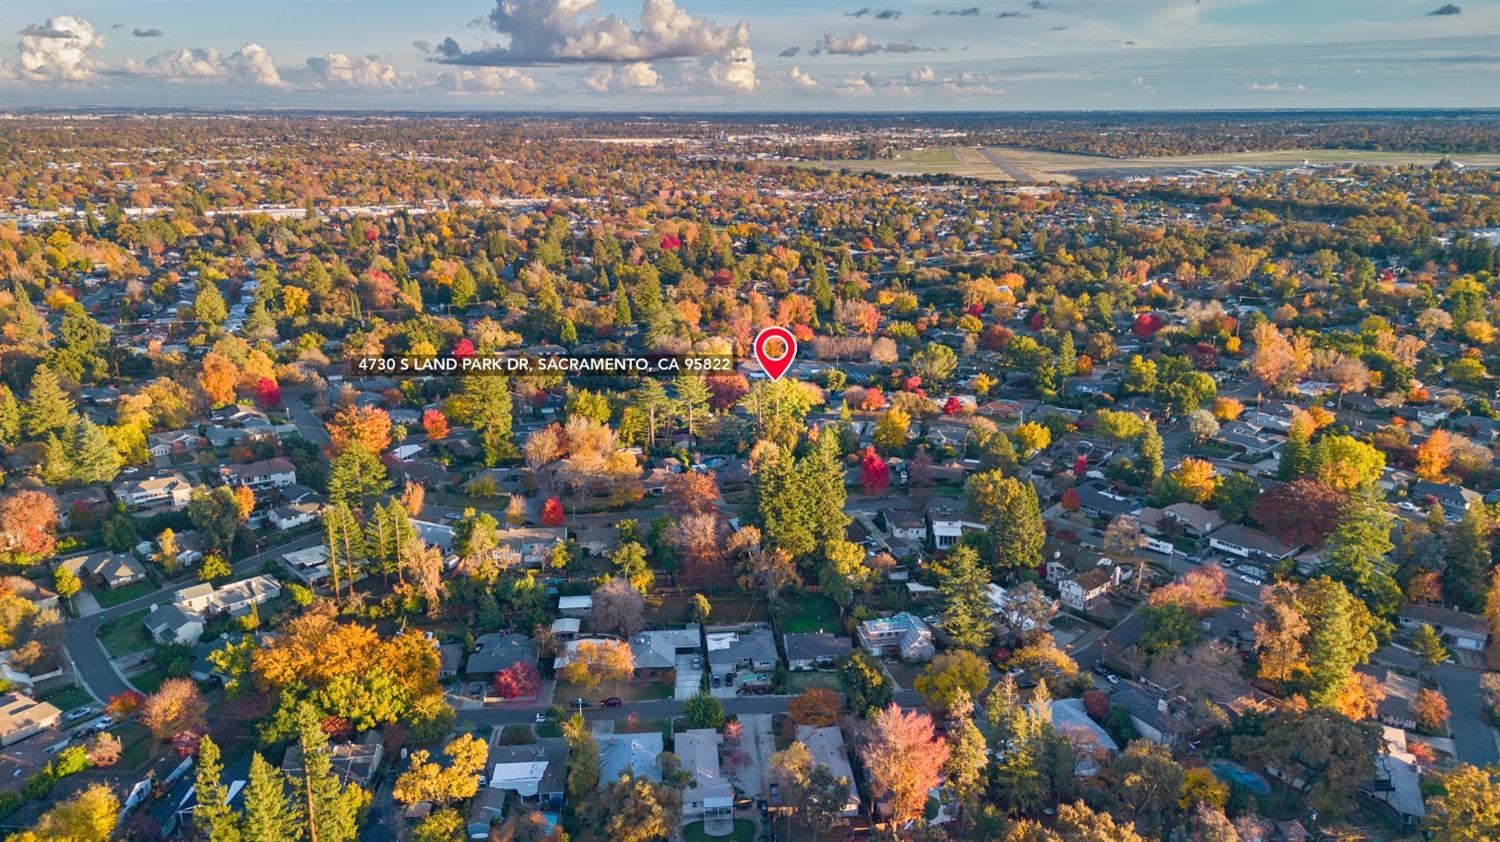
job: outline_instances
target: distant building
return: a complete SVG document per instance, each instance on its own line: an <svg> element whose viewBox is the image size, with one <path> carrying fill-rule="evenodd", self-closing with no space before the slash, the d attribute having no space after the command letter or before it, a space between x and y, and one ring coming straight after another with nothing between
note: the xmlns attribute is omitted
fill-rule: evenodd
<svg viewBox="0 0 1500 842"><path fill-rule="evenodd" d="M713 729L689 729L676 735L674 742L675 751L681 762L683 771L691 775L691 780L682 793L682 810L684 823L733 819L734 803L734 789L722 773L719 756L719 747L724 737Z"/></svg>
<svg viewBox="0 0 1500 842"><path fill-rule="evenodd" d="M627 771L637 778L644 778L657 783L661 783L661 772L657 759L664 749L663 735L659 729L647 732L631 734L596 734L595 739L600 749L600 770L599 787L603 788L614 782Z"/></svg>
<svg viewBox="0 0 1500 842"><path fill-rule="evenodd" d="M249 488L258 494L276 488L285 488L297 483L296 469L291 460L285 457L276 457L247 464L221 466L219 470L220 477L230 486Z"/></svg>
<svg viewBox="0 0 1500 842"><path fill-rule="evenodd" d="M143 564L130 555L104 551L63 559L57 566L70 570L86 583L103 586L112 589L124 587L147 579L147 571Z"/></svg>
<svg viewBox="0 0 1500 842"><path fill-rule="evenodd" d="M789 633L782 636L789 669L793 671L826 670L831 669L837 660L852 651L853 645L849 638L820 632L816 633Z"/></svg>
<svg viewBox="0 0 1500 842"><path fill-rule="evenodd" d="M843 778L848 784L847 799L840 812L843 817L850 818L859 814L861 802L855 785L851 766L841 729L835 726L819 727L798 725L795 739L806 747L814 762L827 768L834 778Z"/></svg>
<svg viewBox="0 0 1500 842"><path fill-rule="evenodd" d="M1213 532L1209 537L1209 543L1212 548L1249 560L1270 564L1274 564L1294 555L1297 549L1262 531L1238 524L1230 524Z"/></svg>
<svg viewBox="0 0 1500 842"><path fill-rule="evenodd" d="M330 746L332 758L332 772L344 784L352 783L367 787L374 777L384 756L384 736L379 730L370 730L361 735L357 742L338 743ZM302 776L305 772L301 747L295 744L287 749L282 765L282 771L293 776Z"/></svg>
<svg viewBox="0 0 1500 842"><path fill-rule="evenodd" d="M722 678L726 687L733 687L738 673L741 669L767 673L774 671L780 661L772 631L766 627L747 627L741 628L708 630L706 634L708 661L711 676Z"/></svg>
<svg viewBox="0 0 1500 842"><path fill-rule="evenodd" d="M24 694L12 692L0 696L0 746L9 746L50 728L58 727L62 713L56 706L44 701L38 701Z"/></svg>
<svg viewBox="0 0 1500 842"><path fill-rule="evenodd" d="M1400 609L1397 618L1401 628L1415 629L1423 625L1431 627L1456 647L1473 651L1482 651L1490 633L1489 623L1484 617L1438 606L1407 604Z"/></svg>
<svg viewBox="0 0 1500 842"><path fill-rule="evenodd" d="M280 558L281 567L292 577L308 587L312 587L330 577L331 573L329 566L329 553L326 545L319 544L314 546L285 553Z"/></svg>
<svg viewBox="0 0 1500 842"><path fill-rule="evenodd" d="M131 510L154 508L165 508L179 511L188 505L193 488L192 484L180 473L173 472L157 476L135 480L128 480L115 484L112 488L115 498Z"/></svg>

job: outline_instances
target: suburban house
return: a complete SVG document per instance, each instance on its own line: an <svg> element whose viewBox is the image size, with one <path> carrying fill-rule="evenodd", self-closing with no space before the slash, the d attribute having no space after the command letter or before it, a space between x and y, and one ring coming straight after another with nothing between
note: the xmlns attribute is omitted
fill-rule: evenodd
<svg viewBox="0 0 1500 842"><path fill-rule="evenodd" d="M236 487L246 487L259 494L272 489L283 488L296 484L297 480L296 470L291 460L285 457L276 457L246 464L221 466L219 470L220 476L226 484Z"/></svg>
<svg viewBox="0 0 1500 842"><path fill-rule="evenodd" d="M1023 617L1020 611L1020 604L1027 599L1023 595L992 582L986 585L986 594L991 613L1023 632L1029 632L1035 630L1036 620L1031 617ZM1049 606L1048 619L1056 611L1056 602L1038 594L1036 595Z"/></svg>
<svg viewBox="0 0 1500 842"><path fill-rule="evenodd" d="M1445 518L1453 522L1461 520L1470 508L1483 499L1479 493L1457 485L1436 483L1425 480L1418 480L1408 488L1408 499L1426 508L1432 501L1442 505Z"/></svg>
<svg viewBox="0 0 1500 842"><path fill-rule="evenodd" d="M1371 780L1360 786L1360 794L1384 805L1404 824L1413 825L1422 821L1427 815L1416 756L1409 750L1404 729L1383 727L1382 751L1376 756Z"/></svg>
<svg viewBox="0 0 1500 842"><path fill-rule="evenodd" d="M815 633L788 633L783 636L783 642L789 669L793 671L827 670L832 668L837 660L852 651L853 645L850 639L821 632Z"/></svg>
<svg viewBox="0 0 1500 842"><path fill-rule="evenodd" d="M1130 682L1122 682L1122 686L1109 696L1110 701L1121 706L1126 710L1137 733L1142 737L1163 745L1170 743L1173 737L1171 722L1172 717L1169 702L1165 697L1146 690L1143 686Z"/></svg>
<svg viewBox="0 0 1500 842"><path fill-rule="evenodd" d="M600 768L599 787L606 787L628 771L635 777L648 779L656 783L661 783L661 772L657 759L664 749L663 735L659 729L647 732L630 734L596 734L595 739L599 747L600 757Z"/></svg>
<svg viewBox="0 0 1500 842"><path fill-rule="evenodd" d="M284 504L273 508L268 516L269 522L279 531L284 531L316 521L323 509L322 503L310 500Z"/></svg>
<svg viewBox="0 0 1500 842"><path fill-rule="evenodd" d="M108 551L100 551L94 553L68 558L59 562L58 566L68 569L85 582L104 586L110 589L116 589L147 579L147 570L143 564L130 555Z"/></svg>
<svg viewBox="0 0 1500 842"><path fill-rule="evenodd" d="M1231 524L1214 531L1209 537L1209 543L1212 548L1249 560L1270 564L1274 564L1295 555L1297 548L1288 545L1265 532L1238 524Z"/></svg>
<svg viewBox="0 0 1500 842"><path fill-rule="evenodd" d="M1096 519L1110 519L1122 515L1134 515L1140 512L1142 508L1141 502L1136 498L1122 495L1107 488L1097 482L1088 482L1075 487L1081 511Z"/></svg>
<svg viewBox="0 0 1500 842"><path fill-rule="evenodd" d="M1400 609L1397 616L1398 624L1404 629L1415 629L1423 625L1431 626L1456 647L1473 651L1482 651L1490 633L1489 623L1484 617L1443 607L1417 604L1407 604Z"/></svg>
<svg viewBox="0 0 1500 842"><path fill-rule="evenodd" d="M29 602L38 610L57 607L59 603L59 595L54 591L48 588L22 576L11 575L0 577L0 587Z"/></svg>
<svg viewBox="0 0 1500 842"><path fill-rule="evenodd" d="M504 745L500 739L501 728L496 728L490 742L488 759L493 765L487 788L514 792L522 799L535 804L541 809L560 809L565 799L568 753L566 740L560 737L542 738L532 745Z"/></svg>
<svg viewBox="0 0 1500 842"><path fill-rule="evenodd" d="M1231 645L1241 652L1252 652L1255 647L1255 625L1263 619L1256 611L1243 604L1238 604L1217 611L1201 620L1199 625L1206 632L1208 637L1222 641Z"/></svg>
<svg viewBox="0 0 1500 842"><path fill-rule="evenodd" d="M1058 583L1060 600L1063 604L1078 610L1087 610L1100 600L1107 596L1111 589L1122 581L1123 569L1117 565L1110 564L1097 566L1060 579Z"/></svg>
<svg viewBox="0 0 1500 842"><path fill-rule="evenodd" d="M499 672L518 662L535 665L537 661L535 646L530 636L518 633L488 633L475 638L475 650L471 652L465 664L464 671L466 677L476 680L491 680Z"/></svg>
<svg viewBox="0 0 1500 842"><path fill-rule="evenodd" d="M847 818L859 815L861 802L854 781L852 770L841 729L835 726L818 727L798 725L795 739L806 747L814 763L825 766L835 779L841 778L848 782L847 798L840 813Z"/></svg>
<svg viewBox="0 0 1500 842"><path fill-rule="evenodd" d="M674 742L675 752L679 757L683 771L691 775L691 780L682 792L682 817L685 824L701 820L706 823L733 819L734 805L734 788L724 777L720 766L719 749L723 736L713 729L690 729L676 735Z"/></svg>
<svg viewBox="0 0 1500 842"><path fill-rule="evenodd" d="M927 537L927 526L924 513L910 509L892 509L882 510L879 516L888 534L893 537L915 542L922 542Z"/></svg>
<svg viewBox="0 0 1500 842"><path fill-rule="evenodd" d="M700 634L698 628L683 628L640 632L630 638L630 644L634 657L636 676L640 678L661 678L675 672L678 656L684 654L697 654L700 650Z"/></svg>
<svg viewBox="0 0 1500 842"><path fill-rule="evenodd" d="M205 440L195 432L190 430L174 430L147 434L148 451L151 456L157 458L162 458L178 452L184 453L198 450L205 444Z"/></svg>
<svg viewBox="0 0 1500 842"><path fill-rule="evenodd" d="M876 657L895 656L905 661L920 662L931 660L935 653L933 630L921 619L905 611L889 617L867 620L859 624L857 634L860 646L871 655Z"/></svg>
<svg viewBox="0 0 1500 842"><path fill-rule="evenodd" d="M175 603L166 603L153 609L143 621L144 626L155 642L160 645L182 644L191 646L199 642L205 627L205 620L202 614Z"/></svg>
<svg viewBox="0 0 1500 842"><path fill-rule="evenodd" d="M148 478L127 480L115 484L112 488L115 498L132 511L152 508L166 508L179 511L188 505L193 486L181 473L171 472Z"/></svg>
<svg viewBox="0 0 1500 842"><path fill-rule="evenodd" d="M470 801L469 811L466 819L465 828L468 838L476 840L485 840L490 838L494 824L503 818L505 803L508 797L507 790L487 787L482 787Z"/></svg>
<svg viewBox="0 0 1500 842"><path fill-rule="evenodd" d="M1066 738L1072 747L1075 759L1075 776L1084 777L1096 775L1100 768L1098 757L1101 751L1112 755L1118 753L1119 747L1112 737L1087 714L1081 699L1075 698L1055 699L1050 705L1052 724L1056 732Z"/></svg>
<svg viewBox="0 0 1500 842"><path fill-rule="evenodd" d="M507 548L518 555L524 567L542 568L549 558L553 547L567 540L567 530L563 527L512 527L498 530L497 541L499 546Z"/></svg>
<svg viewBox="0 0 1500 842"><path fill-rule="evenodd" d="M933 547L940 550L950 548L956 544L966 532L984 531L988 528L983 523L966 516L957 508L938 503L933 503L928 506L926 513L927 529Z"/></svg>
<svg viewBox="0 0 1500 842"><path fill-rule="evenodd" d="M1386 668L1369 665L1357 667L1357 671L1374 679L1386 695L1376 704L1376 716L1385 725L1403 729L1415 729L1418 724L1415 708L1416 696L1421 688L1419 679Z"/></svg>
<svg viewBox="0 0 1500 842"><path fill-rule="evenodd" d="M370 730L361 735L357 742L336 743L329 747L332 763L332 773L344 784L354 783L367 788L384 758L384 736L380 730ZM288 775L301 777L305 772L302 751L299 745L294 744L286 750L281 768Z"/></svg>
<svg viewBox="0 0 1500 842"><path fill-rule="evenodd" d="M733 628L714 628L706 631L707 654L711 677L721 677L726 687L733 687L738 673L741 669L765 673L773 672L780 660L772 631L763 625Z"/></svg>
<svg viewBox="0 0 1500 842"><path fill-rule="evenodd" d="M45 730L59 726L62 713L56 706L44 701L37 701L26 695L14 691L0 696L0 746L9 746Z"/></svg>
<svg viewBox="0 0 1500 842"><path fill-rule="evenodd" d="M330 577L328 546L321 544L281 554L280 565L292 577L308 587L314 586Z"/></svg>

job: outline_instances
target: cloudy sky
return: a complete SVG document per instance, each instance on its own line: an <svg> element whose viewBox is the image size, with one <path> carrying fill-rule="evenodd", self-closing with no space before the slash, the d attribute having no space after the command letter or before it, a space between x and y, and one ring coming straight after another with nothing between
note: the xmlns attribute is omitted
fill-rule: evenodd
<svg viewBox="0 0 1500 842"><path fill-rule="evenodd" d="M997 2L914 0L867 5L819 0L261 0L240 2L2 0L0 4L0 106L257 106L477 110L803 111L1393 107L1500 107L1500 3L1490 0L1019 0Z"/></svg>

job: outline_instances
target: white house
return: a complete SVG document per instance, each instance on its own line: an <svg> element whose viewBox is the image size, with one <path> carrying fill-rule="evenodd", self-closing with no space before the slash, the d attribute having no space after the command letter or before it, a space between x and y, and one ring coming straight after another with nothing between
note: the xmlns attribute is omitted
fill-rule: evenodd
<svg viewBox="0 0 1500 842"><path fill-rule="evenodd" d="M275 488L283 488L296 484L297 478L295 467L290 459L282 456L246 464L221 466L219 472L222 479L229 485L247 487L256 493Z"/></svg>
<svg viewBox="0 0 1500 842"><path fill-rule="evenodd" d="M128 508L134 510L162 507L178 510L185 508L190 500L193 485L179 473L174 472L149 478L119 482L113 488L114 496Z"/></svg>
<svg viewBox="0 0 1500 842"><path fill-rule="evenodd" d="M313 586L332 575L329 566L329 555L327 546L320 544L311 547L282 554L280 561L283 568L293 577L307 586Z"/></svg>

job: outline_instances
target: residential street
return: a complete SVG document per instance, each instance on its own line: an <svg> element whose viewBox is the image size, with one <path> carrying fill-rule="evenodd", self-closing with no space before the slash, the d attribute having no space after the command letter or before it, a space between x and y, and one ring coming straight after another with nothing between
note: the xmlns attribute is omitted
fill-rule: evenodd
<svg viewBox="0 0 1500 842"><path fill-rule="evenodd" d="M1484 720L1483 699L1480 689L1479 672L1453 664L1445 663L1434 668L1434 676L1439 683L1448 703L1450 715L1449 723L1458 757L1463 762L1482 767L1500 762L1500 751L1497 747L1495 730Z"/></svg>
<svg viewBox="0 0 1500 842"><path fill-rule="evenodd" d="M113 667L109 656L96 636L97 630L104 622L157 604L167 599L170 594L189 583L179 583L86 616L73 619L65 624L64 645L82 683L99 702L107 702L110 697L132 689ZM241 576L252 572L284 553L321 543L322 537L314 533L243 559L233 565L235 576Z"/></svg>

